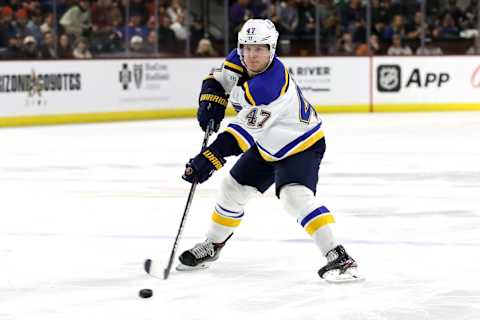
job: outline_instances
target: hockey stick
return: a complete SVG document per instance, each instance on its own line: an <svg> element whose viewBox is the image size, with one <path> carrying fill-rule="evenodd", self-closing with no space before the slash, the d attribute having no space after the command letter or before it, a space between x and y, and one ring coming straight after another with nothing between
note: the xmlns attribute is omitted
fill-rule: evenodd
<svg viewBox="0 0 480 320"><path fill-rule="evenodd" d="M173 246L171 252L170 256L169 261L166 267L163 271L163 279L167 280L169 276L175 256L175 255L180 238L183 231L186 220L193 198L196 189L197 183L198 185L197 179L194 179L190 189L184 211L182 217ZM206 148L209 138L212 133L214 129L214 120L212 119L209 123L205 132L201 150L202 151ZM147 259L144 263L144 268L147 273L151 275L155 276L155 265L153 265L153 260Z"/></svg>

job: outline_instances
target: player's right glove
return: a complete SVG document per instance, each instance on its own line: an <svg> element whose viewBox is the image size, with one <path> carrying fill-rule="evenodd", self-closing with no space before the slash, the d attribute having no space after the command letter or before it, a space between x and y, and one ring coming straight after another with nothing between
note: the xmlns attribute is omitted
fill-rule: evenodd
<svg viewBox="0 0 480 320"><path fill-rule="evenodd" d="M198 183L202 183L211 177L211 176L215 170L220 170L226 162L226 160L215 152L215 151L209 148L206 148L199 154L193 158L186 164L186 168L182 178L188 182L192 183L196 180Z"/></svg>
<svg viewBox="0 0 480 320"><path fill-rule="evenodd" d="M202 82L202 89L199 98L199 106L197 114L197 118L203 131L205 131L211 119L214 119L214 131L216 132L219 130L220 124L225 115L225 110L228 103L228 98L223 87L219 82L212 78L208 78Z"/></svg>

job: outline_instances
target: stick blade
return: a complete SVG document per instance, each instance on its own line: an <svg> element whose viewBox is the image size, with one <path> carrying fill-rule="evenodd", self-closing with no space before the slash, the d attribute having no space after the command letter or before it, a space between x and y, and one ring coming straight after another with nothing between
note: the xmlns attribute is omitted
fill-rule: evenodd
<svg viewBox="0 0 480 320"><path fill-rule="evenodd" d="M144 271L149 275L155 278L161 279L165 279L164 276L164 271L162 267L162 264L158 261L150 259L146 259L144 262Z"/></svg>

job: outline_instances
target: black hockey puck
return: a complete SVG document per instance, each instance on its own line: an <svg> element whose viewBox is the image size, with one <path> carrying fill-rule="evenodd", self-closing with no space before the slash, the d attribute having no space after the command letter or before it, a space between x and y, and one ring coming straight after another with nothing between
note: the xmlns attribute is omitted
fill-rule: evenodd
<svg viewBox="0 0 480 320"><path fill-rule="evenodd" d="M139 292L139 296L142 298L148 298L152 297L153 293L154 292L150 289L141 289Z"/></svg>

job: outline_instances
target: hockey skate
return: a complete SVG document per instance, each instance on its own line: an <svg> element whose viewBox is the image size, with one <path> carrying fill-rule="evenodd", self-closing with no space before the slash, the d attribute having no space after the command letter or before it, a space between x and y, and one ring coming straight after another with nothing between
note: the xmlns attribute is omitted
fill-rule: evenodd
<svg viewBox="0 0 480 320"><path fill-rule="evenodd" d="M361 281L365 278L359 274L357 270L357 265L356 261L347 254L343 246L339 245L333 249L328 252L326 256L328 263L318 271L320 277L328 282L336 283L351 282Z"/></svg>
<svg viewBox="0 0 480 320"><path fill-rule="evenodd" d="M230 235L224 242L220 243L215 243L208 239L201 243L196 244L193 248L183 252L179 257L180 263L177 265L176 270L181 271L190 271L203 269L208 268L210 264L218 259L221 250L224 246L226 242L232 236Z"/></svg>

